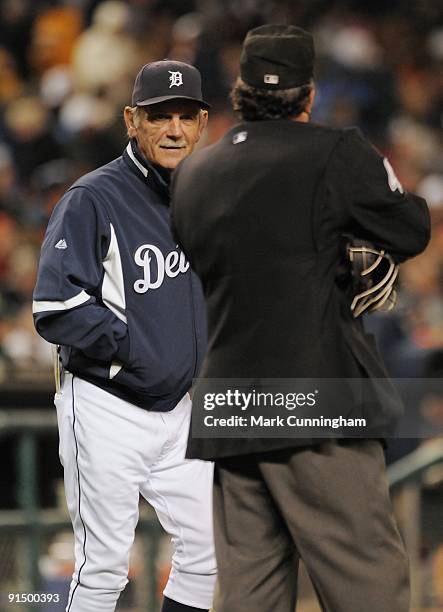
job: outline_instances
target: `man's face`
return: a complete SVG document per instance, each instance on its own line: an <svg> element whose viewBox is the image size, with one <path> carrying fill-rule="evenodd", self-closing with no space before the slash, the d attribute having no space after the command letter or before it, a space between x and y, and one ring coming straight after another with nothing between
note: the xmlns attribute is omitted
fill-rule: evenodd
<svg viewBox="0 0 443 612"><path fill-rule="evenodd" d="M206 124L207 112L201 110L198 104L190 100L175 99L142 108L140 121L136 127L133 122L133 117L128 118L125 110L125 119L128 127L128 119L132 121L131 125L134 130L130 133L134 135L141 151L147 159L167 169L173 170L186 157L192 152Z"/></svg>

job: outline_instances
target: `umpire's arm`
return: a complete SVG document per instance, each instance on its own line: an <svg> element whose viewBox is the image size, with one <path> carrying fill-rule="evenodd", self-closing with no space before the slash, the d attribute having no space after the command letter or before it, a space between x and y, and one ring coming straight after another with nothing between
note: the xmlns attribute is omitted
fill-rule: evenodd
<svg viewBox="0 0 443 612"><path fill-rule="evenodd" d="M387 159L380 155L356 129L344 130L342 139L337 146L331 161L330 168L331 189L345 217L346 231L361 239L368 240L389 252L398 263L419 253L425 249L430 239L430 216L425 200L414 194L406 192L401 185Z"/></svg>

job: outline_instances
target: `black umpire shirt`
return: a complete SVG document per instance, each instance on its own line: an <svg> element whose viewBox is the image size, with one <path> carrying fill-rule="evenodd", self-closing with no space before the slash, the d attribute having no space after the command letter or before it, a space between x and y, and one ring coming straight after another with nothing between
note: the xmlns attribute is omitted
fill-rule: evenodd
<svg viewBox="0 0 443 612"><path fill-rule="evenodd" d="M371 337L365 334L360 322L352 319L348 303L336 282L342 235L346 232L386 249L399 262L419 253L426 247L430 234L429 214L424 199L404 191L389 164L356 129L342 130L287 120L245 122L233 128L218 143L196 153L182 163L174 174L172 190L172 209L174 232L192 266L202 280L207 305L209 342L208 350L201 374L201 378L342 378L365 377L372 379L386 377L386 372ZM307 440L287 439L199 439L190 437L187 456L208 459L306 444ZM381 416L386 425L398 415L400 408L393 392L390 399L378 397L370 406L374 417ZM352 415L353 407L348 405L346 413Z"/></svg>

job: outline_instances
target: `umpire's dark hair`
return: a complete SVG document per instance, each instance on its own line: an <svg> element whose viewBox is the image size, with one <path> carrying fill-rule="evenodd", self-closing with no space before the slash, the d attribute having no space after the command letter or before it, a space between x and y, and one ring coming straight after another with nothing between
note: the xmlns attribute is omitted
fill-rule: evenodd
<svg viewBox="0 0 443 612"><path fill-rule="evenodd" d="M305 110L309 96L313 88L313 82L295 88L274 90L257 88L247 84L238 76L230 95L233 110L244 120L251 121L277 119L289 119L297 116Z"/></svg>

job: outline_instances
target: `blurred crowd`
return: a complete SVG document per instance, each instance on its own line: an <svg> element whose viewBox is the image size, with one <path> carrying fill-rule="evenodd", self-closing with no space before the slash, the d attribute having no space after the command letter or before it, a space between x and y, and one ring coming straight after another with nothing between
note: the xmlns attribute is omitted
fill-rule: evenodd
<svg viewBox="0 0 443 612"><path fill-rule="evenodd" d="M2 0L0 18L0 382L12 367L28 371L49 370L51 356L48 346L34 334L30 307L40 245L50 213L63 192L78 176L120 155L126 141L121 109L129 102L134 76L143 63L168 57L194 63L202 72L205 98L212 104L210 124L203 144L217 140L235 121L228 104L228 93L237 74L240 49L246 30L266 22L292 23L309 29L315 34L318 59L316 77L318 95L312 120L338 126L357 125L389 158L403 186L426 197L432 212L433 238L425 254L403 266L399 306L393 315L377 317L369 323L381 337L381 347L394 375L416 376L443 371L440 348L443 344L443 27L441 4L432 0L272 0Z"/></svg>

